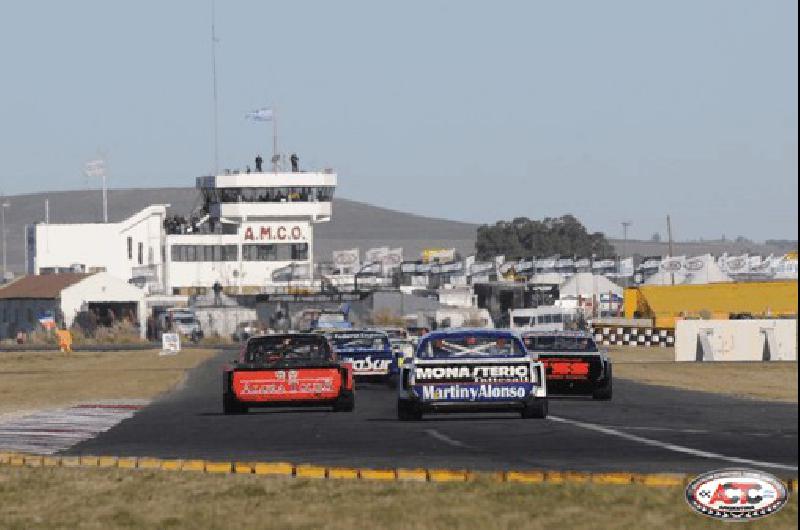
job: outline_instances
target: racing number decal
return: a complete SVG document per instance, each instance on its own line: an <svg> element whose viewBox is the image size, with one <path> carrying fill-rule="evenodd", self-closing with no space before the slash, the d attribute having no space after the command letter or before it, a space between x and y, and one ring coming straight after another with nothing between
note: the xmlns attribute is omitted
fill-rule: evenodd
<svg viewBox="0 0 800 530"><path fill-rule="evenodd" d="M553 378L560 378L583 379L588 378L590 368L589 363L581 361L565 361L543 360L547 371L547 375Z"/></svg>

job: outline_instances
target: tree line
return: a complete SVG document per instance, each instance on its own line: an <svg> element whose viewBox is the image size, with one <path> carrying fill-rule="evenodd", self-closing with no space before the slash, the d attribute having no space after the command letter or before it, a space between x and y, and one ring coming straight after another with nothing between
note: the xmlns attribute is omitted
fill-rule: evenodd
<svg viewBox="0 0 800 530"><path fill-rule="evenodd" d="M593 255L600 257L609 257L614 255L613 247L602 232L589 233L581 222L572 215L568 214L557 218L546 218L540 221L521 216L510 221L499 221L492 225L483 225L478 228L476 245L477 259L486 260L498 255L504 255L507 259L512 260L535 256L549 256L556 255L589 257Z"/></svg>

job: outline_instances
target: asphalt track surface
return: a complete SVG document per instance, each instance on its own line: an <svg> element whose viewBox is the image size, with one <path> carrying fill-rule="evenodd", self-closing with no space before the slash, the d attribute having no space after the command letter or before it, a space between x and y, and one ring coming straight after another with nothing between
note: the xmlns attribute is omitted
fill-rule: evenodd
<svg viewBox="0 0 800 530"><path fill-rule="evenodd" d="M284 461L334 466L392 468L417 467L483 470L548 469L593 471L696 472L735 466L759 468L781 476L797 476L798 448L797 427L798 405L758 402L696 392L675 390L616 379L613 402L602 402L581 398L550 398L550 419L521 419L518 414L461 414L431 415L418 422L397 421L395 391L381 385L358 384L355 413L334 413L326 409L256 409L245 416L224 416L221 411L221 365L236 354L222 353L190 372L185 385L159 399L110 430L71 448L67 454L79 454L217 459L228 461Z"/></svg>

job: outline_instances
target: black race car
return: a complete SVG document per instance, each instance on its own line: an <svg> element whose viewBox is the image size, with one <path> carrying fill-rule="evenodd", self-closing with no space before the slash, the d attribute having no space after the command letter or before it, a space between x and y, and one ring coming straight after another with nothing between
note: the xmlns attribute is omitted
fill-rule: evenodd
<svg viewBox="0 0 800 530"><path fill-rule="evenodd" d="M567 394L582 394L589 395L598 400L610 400L612 396L612 363L606 352L599 349L592 336L584 332L553 331L547 332L524 332L522 337L528 351L538 358L545 366L548 395Z"/></svg>

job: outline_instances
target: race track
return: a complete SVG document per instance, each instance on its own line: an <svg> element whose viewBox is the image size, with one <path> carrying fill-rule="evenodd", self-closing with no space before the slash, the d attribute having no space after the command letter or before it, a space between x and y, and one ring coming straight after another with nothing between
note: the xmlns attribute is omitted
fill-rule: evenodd
<svg viewBox="0 0 800 530"><path fill-rule="evenodd" d="M798 444L797 433L798 405L767 403L643 385L621 380L615 381L614 401L604 403L581 398L552 399L548 420L523 420L515 414L447 415L426 416L422 422L398 422L395 413L395 391L379 385L360 385L357 390L355 413L335 413L324 410L258 409L245 416L224 416L221 412L221 364L235 354L222 353L191 372L185 386L155 402L107 432L72 447L67 454L83 454L258 461L284 461L338 466L455 468L479 470L552 469L594 471L697 472L736 465L759 468L781 476L797 476Z"/></svg>

